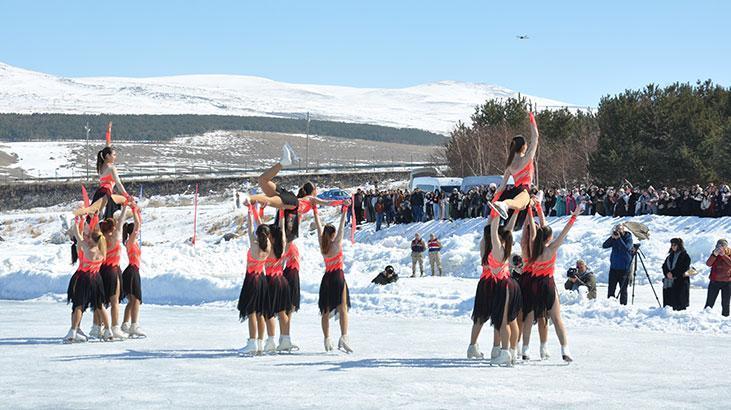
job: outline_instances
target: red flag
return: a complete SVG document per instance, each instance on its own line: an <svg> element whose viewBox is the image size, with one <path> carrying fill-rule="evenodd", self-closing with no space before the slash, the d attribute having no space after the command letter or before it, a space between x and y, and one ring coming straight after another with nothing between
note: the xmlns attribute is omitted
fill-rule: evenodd
<svg viewBox="0 0 731 410"><path fill-rule="evenodd" d="M90 202L89 197L84 185L82 185L81 188L83 201L84 207L88 207L90 204Z"/></svg>
<svg viewBox="0 0 731 410"><path fill-rule="evenodd" d="M529 115L529 119L531 124L537 127L536 121L533 112L530 112Z"/></svg>
<svg viewBox="0 0 731 410"><path fill-rule="evenodd" d="M106 142L107 146L110 146L111 144L111 136L112 124L111 120L108 124L108 127L106 133Z"/></svg>

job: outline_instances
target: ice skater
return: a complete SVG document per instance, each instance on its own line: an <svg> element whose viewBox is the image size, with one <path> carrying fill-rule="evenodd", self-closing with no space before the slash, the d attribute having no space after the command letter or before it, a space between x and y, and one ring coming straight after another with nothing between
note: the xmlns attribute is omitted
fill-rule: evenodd
<svg viewBox="0 0 731 410"><path fill-rule="evenodd" d="M146 337L146 335L139 326L139 312L142 301L142 297L141 280L139 271L141 264L141 251L138 239L141 228L142 221L140 208L136 205L131 206L134 222L124 224L122 229L123 233L122 241L125 246L127 252L129 263L122 274L122 291L120 295L121 300L127 300L127 304L125 308L123 323L121 328L122 332L126 332L131 337Z"/></svg>
<svg viewBox="0 0 731 410"><path fill-rule="evenodd" d="M289 351L294 350L290 343L278 347L274 340L276 328L275 321L275 317L278 319L280 327L280 335L289 334L289 325L288 310L291 309L291 295L288 280L283 276L284 253L286 242L284 230L277 226L270 226L270 237L271 249L265 263L265 275L267 282L267 291L265 313L266 329L268 337L263 349L265 353L273 353L277 351Z"/></svg>
<svg viewBox="0 0 731 410"><path fill-rule="evenodd" d="M112 326L111 330L113 338L117 340L125 340L128 336L126 333L122 332L119 321L119 309L122 278L122 272L119 266L120 262L122 243L122 229L128 207L126 202L115 217L103 219L99 224L101 231L104 235L107 247L106 252L106 256L100 268L100 275L104 284L105 298L105 307L110 308ZM90 336L94 337L99 332L101 321L97 315L95 323L96 327L93 327Z"/></svg>
<svg viewBox="0 0 731 410"><path fill-rule="evenodd" d="M249 248L247 252L247 260L246 273L237 305L240 321L248 321L249 338L246 345L240 352L244 355L254 355L261 354L263 350L263 341L265 329L265 323L263 319L267 290L267 282L265 276L265 265L271 249L271 233L268 225L260 225L254 229L254 215L257 211L253 205L247 202L243 205L248 205L247 220L247 228L249 243Z"/></svg>
<svg viewBox="0 0 731 410"><path fill-rule="evenodd" d="M532 252L530 260L533 266L533 280L531 286L533 313L536 320L545 317L550 317L555 327L556 333L560 343L563 360L569 363L573 361L569 351L567 334L560 313L560 302L553 277L558 249L565 239L578 216L582 211L583 206L577 206L574 210L569 221L554 241L551 226L545 225L537 229L535 238L531 248ZM524 337L530 334L531 321L525 320Z"/></svg>
<svg viewBox="0 0 731 410"><path fill-rule="evenodd" d="M77 271L72 275L67 292L68 303L72 303L71 327L63 340L66 343L86 342L87 338L80 329L81 320L87 308L91 308L94 312L99 314L105 326L105 330L100 340L110 340L112 336L109 326L110 321L104 306L104 286L98 271L105 257L106 251L105 239L98 226L98 217L94 216L90 221L86 235L84 223L79 217L70 228L70 232L76 240L77 248L76 256L78 257L79 265Z"/></svg>
<svg viewBox="0 0 731 410"><path fill-rule="evenodd" d="M286 351L299 350L298 346L294 345L291 340L291 326L294 313L298 311L300 307L300 281L299 277L300 263L300 257L299 250L294 241L296 239L292 236L288 236L286 244L284 257L285 263L283 274L288 283L290 294L290 300L291 304L287 312L288 325L286 329L281 325L281 334L277 350L282 351Z"/></svg>
<svg viewBox="0 0 731 410"><path fill-rule="evenodd" d="M322 226L316 206L313 210L315 224L317 229L320 248L325 264L325 272L320 285L318 305L322 316L321 322L324 338L324 346L326 351L333 351L334 347L329 332L329 320L331 315L339 317L341 336L338 343L338 349L352 354L348 333L348 310L351 306L348 287L345 278L343 268L343 260L342 243L347 210L350 202L345 200L341 210L340 224L337 230L333 225L329 224Z"/></svg>
<svg viewBox="0 0 731 410"><path fill-rule="evenodd" d="M530 188L532 183L535 170L534 160L538 145L539 136L536 122L533 113L529 113L531 136L531 140L529 145L527 145L524 137L520 135L514 137L511 143L505 172L501 183L496 192L496 198L499 194L499 201L487 203L495 210L496 210L502 219L508 219L509 215L509 210L518 211L525 209L530 201ZM504 192L511 174L514 180L514 187Z"/></svg>
<svg viewBox="0 0 731 410"><path fill-rule="evenodd" d="M115 165L117 155L116 150L108 145L97 153L97 158L96 169L99 176L100 185L93 195L92 202L88 207L83 207L74 211L74 215L78 216L98 213L102 210L100 217L102 219L112 217L130 197L123 185L118 175ZM115 194L115 188L120 194Z"/></svg>

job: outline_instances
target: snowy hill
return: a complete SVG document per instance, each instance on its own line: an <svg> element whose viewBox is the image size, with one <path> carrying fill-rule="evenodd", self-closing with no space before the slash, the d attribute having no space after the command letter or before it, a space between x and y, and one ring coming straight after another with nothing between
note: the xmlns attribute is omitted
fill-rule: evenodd
<svg viewBox="0 0 731 410"><path fill-rule="evenodd" d="M361 314L454 318L466 318L471 313L476 283L480 273L478 244L484 219L473 219L450 222L430 222L421 224L399 225L377 232L369 224L357 233L355 245L344 244L345 265L354 311ZM704 263L718 238L725 237L731 229L731 218L708 219L659 217L635 218L648 225L653 237L642 245L650 275L661 298L661 265L666 255L670 238L679 236L684 238L693 264L700 272L692 281L691 306L686 312L675 312L658 308L644 274L638 275L635 307L620 307L615 300L605 300L609 252L600 248L617 219L596 217L580 217L558 255L556 281L561 294L564 314L574 327L578 324L634 327L641 323L643 328L660 331L717 333L731 331L731 321L721 319L718 305L713 313L702 310L708 271ZM142 275L146 303L189 305L219 301L231 303L237 299L243 279L246 239L242 237L228 242L220 240L223 234L236 231L240 214L234 211L229 198L203 197L199 210L199 238L196 248L184 243L192 234L192 209L190 196L146 199L144 213ZM58 215L71 209L67 206L0 214L0 247L3 256L0 262L0 299L30 299L49 294L64 294L73 268L70 264L69 242L61 236ZM426 237L434 231L443 243L444 277L402 280L387 287L373 286L369 281L389 263L403 277L411 274L409 241L417 231ZM311 222L308 216L301 225L303 231L298 243L302 256L301 280L303 304L316 305L323 265L315 236L306 231ZM600 300L590 302L562 289L566 270L578 258L583 258L598 275ZM555 231L562 229L568 218L550 218ZM326 218L334 218L333 210L322 211Z"/></svg>
<svg viewBox="0 0 731 410"><path fill-rule="evenodd" d="M65 78L22 69L0 63L0 113L60 113L93 114L104 113L127 114L218 114L223 115L300 117L308 111L317 119L424 129L440 133L448 133L458 120L467 121L477 105L490 98L504 98L517 96L517 92L501 87L487 84L444 81L396 89L369 88L285 83L259 77L230 75L192 75L146 78L97 77L91 78ZM540 106L565 106L570 104L549 99L525 95Z"/></svg>

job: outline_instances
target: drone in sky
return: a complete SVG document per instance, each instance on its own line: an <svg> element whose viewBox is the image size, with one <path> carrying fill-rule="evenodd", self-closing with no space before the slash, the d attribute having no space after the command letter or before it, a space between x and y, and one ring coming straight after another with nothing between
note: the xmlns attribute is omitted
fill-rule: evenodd
<svg viewBox="0 0 731 410"><path fill-rule="evenodd" d="M529 36L524 34L525 35L517 35L516 38L520 40L526 40L531 38Z"/></svg>

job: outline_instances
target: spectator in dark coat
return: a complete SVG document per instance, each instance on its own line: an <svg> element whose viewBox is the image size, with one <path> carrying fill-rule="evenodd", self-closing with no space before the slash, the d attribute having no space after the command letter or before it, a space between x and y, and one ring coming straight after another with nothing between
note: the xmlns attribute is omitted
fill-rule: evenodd
<svg viewBox="0 0 731 410"><path fill-rule="evenodd" d="M607 249L611 248L608 290L608 298L615 297L615 291L618 284L620 287L620 304L627 305L627 289L629 282L630 271L632 258L633 244L632 236L630 232L626 231L624 225L620 224L614 228L611 236L603 243L603 248Z"/></svg>
<svg viewBox="0 0 731 410"><path fill-rule="evenodd" d="M665 277L663 281L663 306L670 306L675 310L685 310L689 305L689 300L690 278L686 276L686 272L690 269L691 260L684 248L683 239L674 237L671 241L671 247L669 253L664 262L662 268Z"/></svg>

